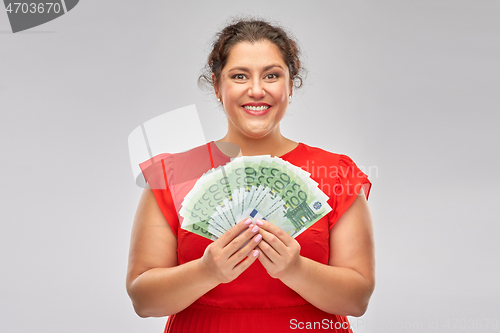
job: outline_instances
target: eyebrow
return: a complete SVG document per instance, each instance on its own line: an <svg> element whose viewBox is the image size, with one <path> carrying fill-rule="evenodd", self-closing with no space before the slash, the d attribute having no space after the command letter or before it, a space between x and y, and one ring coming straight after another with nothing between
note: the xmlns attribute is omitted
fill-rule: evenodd
<svg viewBox="0 0 500 333"><path fill-rule="evenodd" d="M278 64L273 64L268 66L267 66L262 70L265 71L269 70L275 67L277 67L283 70L282 66ZM228 71L232 71L237 70L250 72L250 70L248 68L244 67L235 67L233 68L232 68Z"/></svg>

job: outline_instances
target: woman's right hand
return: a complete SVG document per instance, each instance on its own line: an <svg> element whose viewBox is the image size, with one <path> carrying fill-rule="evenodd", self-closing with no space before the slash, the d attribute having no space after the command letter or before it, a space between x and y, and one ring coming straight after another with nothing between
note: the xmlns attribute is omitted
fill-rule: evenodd
<svg viewBox="0 0 500 333"><path fill-rule="evenodd" d="M208 272L208 276L213 279L217 284L222 283L227 283L235 279L255 261L259 255L259 251L255 249L263 237L258 233L259 227L251 223L251 219L247 219L239 222L206 248L201 259L201 263L205 271Z"/></svg>

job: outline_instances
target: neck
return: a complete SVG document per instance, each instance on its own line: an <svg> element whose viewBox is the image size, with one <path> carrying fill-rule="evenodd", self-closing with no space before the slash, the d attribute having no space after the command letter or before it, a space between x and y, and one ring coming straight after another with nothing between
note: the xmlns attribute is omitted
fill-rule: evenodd
<svg viewBox="0 0 500 333"><path fill-rule="evenodd" d="M273 132L261 138L250 138L239 133L235 133L234 131L228 131L225 137L216 142L230 142L239 146L241 150L242 155L247 156L264 155L281 156L295 148L298 143L287 138L282 135L278 126Z"/></svg>

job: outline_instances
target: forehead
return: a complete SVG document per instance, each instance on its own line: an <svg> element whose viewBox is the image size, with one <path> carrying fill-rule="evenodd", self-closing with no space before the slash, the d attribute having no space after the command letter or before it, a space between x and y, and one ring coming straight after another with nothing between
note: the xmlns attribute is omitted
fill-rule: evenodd
<svg viewBox="0 0 500 333"><path fill-rule="evenodd" d="M249 68L254 68L265 67L272 64L277 64L282 65L283 69L287 68L280 50L275 44L267 40L262 40L254 43L248 42L240 42L236 44L230 49L226 65L224 69L229 70L233 67L239 67L243 66Z"/></svg>

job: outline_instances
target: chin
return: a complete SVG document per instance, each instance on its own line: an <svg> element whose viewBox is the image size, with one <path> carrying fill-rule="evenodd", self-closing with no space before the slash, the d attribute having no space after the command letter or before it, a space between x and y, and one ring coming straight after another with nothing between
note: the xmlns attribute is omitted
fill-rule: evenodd
<svg viewBox="0 0 500 333"><path fill-rule="evenodd" d="M271 133L271 131L247 131L243 133L246 134L244 135L252 139L260 139L265 137Z"/></svg>

